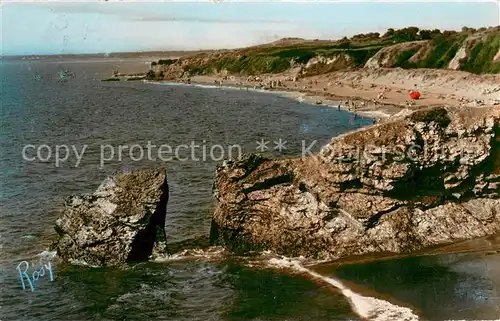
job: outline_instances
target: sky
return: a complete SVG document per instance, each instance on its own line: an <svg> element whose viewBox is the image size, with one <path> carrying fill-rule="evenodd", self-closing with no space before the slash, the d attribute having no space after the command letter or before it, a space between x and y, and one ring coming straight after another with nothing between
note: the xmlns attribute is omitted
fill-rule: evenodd
<svg viewBox="0 0 500 321"><path fill-rule="evenodd" d="M347 0L318 2L313 0L289 2L280 1L240 2L228 0L190 2L109 0L37 1L21 1L3 0L0 4L1 38L0 54L5 55L100 53L165 50L187 50L233 48L269 42L285 37L298 37L310 39L335 39L360 33L371 32L383 33L389 28L400 28L410 26L428 29L457 30L464 26L479 27L500 25L500 1L466 2L437 2L423 1L377 2L373 1L355 2Z"/></svg>

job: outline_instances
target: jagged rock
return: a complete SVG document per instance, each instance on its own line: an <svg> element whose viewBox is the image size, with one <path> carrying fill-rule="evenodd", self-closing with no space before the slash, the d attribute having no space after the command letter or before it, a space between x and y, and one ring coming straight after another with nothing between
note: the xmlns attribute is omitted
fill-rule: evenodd
<svg viewBox="0 0 500 321"><path fill-rule="evenodd" d="M500 231L500 108L435 108L420 111L335 138L317 154L297 159L284 159L270 160L257 155L246 156L239 160L225 163L217 168L214 190L217 201L211 229L211 241L215 244L223 244L236 251L269 249L285 255L332 259L375 252L409 252L431 246L489 235Z"/></svg>
<svg viewBox="0 0 500 321"><path fill-rule="evenodd" d="M92 195L72 196L65 200L63 212L56 222L55 228L60 237L52 246L61 258L77 264L85 264L93 266L106 266L117 265L130 261L136 261L147 260L152 253L157 254L166 253L166 238L164 229L167 203L169 195L165 169L151 169L124 173L106 179Z"/></svg>

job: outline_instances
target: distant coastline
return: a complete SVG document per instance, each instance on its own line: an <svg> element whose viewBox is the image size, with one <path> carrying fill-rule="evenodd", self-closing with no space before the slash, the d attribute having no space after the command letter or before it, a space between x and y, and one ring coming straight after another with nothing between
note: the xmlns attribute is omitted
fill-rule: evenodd
<svg viewBox="0 0 500 321"><path fill-rule="evenodd" d="M110 58L149 58L168 57L177 58L190 55L209 52L211 50L202 50L198 51L155 51L133 52L124 52L102 53L73 54L48 54L44 55L42 54L20 55L8 55L0 56L0 60L51 60L55 58L64 59L80 59L84 58L87 59Z"/></svg>

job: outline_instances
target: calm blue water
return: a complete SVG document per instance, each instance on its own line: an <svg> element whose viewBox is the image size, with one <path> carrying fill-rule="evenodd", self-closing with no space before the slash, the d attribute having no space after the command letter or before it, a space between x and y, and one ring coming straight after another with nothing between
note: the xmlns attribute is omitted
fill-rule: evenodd
<svg viewBox="0 0 500 321"><path fill-rule="evenodd" d="M286 151L269 150L275 155L301 155L301 140L307 140L308 145L318 139L316 150L333 136L353 127L348 121L348 114L325 107L315 107L288 100L275 95L234 90L218 90L128 82L116 83L102 82L117 66L121 71L144 70L144 64L136 62L31 62L9 61L2 64L0 147L1 153L1 256L2 298L0 320L143 320L146 315L157 320L200 320L279 319L308 320L312 314L320 318L340 320L355 316L346 300L339 294L319 287L313 282L297 276L290 276L267 270L252 270L222 257L215 260L190 260L160 264L152 263L131 266L129 270L91 269L62 265L54 266L55 281L39 281L35 292L23 291L16 270L17 264L24 260L37 264L36 255L46 249L55 236L53 228L60 202L68 195L93 191L106 176L118 171L147 166L165 166L168 171L171 194L168 212L167 232L171 243L206 237L209 231L213 202L211 190L216 162L209 158L203 161L173 159L169 161L143 159L134 161L141 155L124 153L121 162L115 157L101 168L100 145L147 145L148 141L153 145L167 144L173 147L194 142L199 145L240 145L243 152L255 152L259 139L271 141L281 139L287 142ZM87 147L77 168L77 156L73 153L56 168L54 153L57 145L73 146L81 155L82 147ZM45 161L23 161L22 150L28 143L36 146L28 150L28 157L35 157L38 146L49 145L53 157ZM41 159L48 159L48 149L41 149ZM200 148L197 153L198 159L203 156ZM185 152L181 158L191 156Z"/></svg>
<svg viewBox="0 0 500 321"><path fill-rule="evenodd" d="M53 262L54 282L49 282L46 277L37 282L35 291L23 290L16 269L18 263L25 260L38 266L38 254L45 250L55 237L53 227L61 201L70 194L92 192L106 176L115 172L147 166L163 166L167 168L171 193L166 226L169 243L181 252L183 243L195 239L203 244L208 234L213 206L211 191L216 162L208 157L205 161L173 159L166 161L143 158L137 161L138 155L125 153L120 161L117 156L102 164L100 145L107 145L117 149L119 145L168 145L173 147L194 142L205 147L238 145L246 152L255 152L259 140L270 141L266 153L275 156L301 156L303 141L308 146L315 141L313 152L336 135L365 124L362 119L354 122L348 113L324 106L312 106L266 93L159 85L136 82L100 82L116 68L123 72L144 70L144 63L137 61L116 61L63 62L55 60L50 62L4 61L1 66L0 183L0 277L1 285L0 320L355 320L359 319L346 298L334 288L303 276L265 268L249 267L244 258L235 258L219 252L162 263L143 263L123 269L107 268L92 269ZM418 264L405 265L404 261L389 261L381 265L361 265L323 271L325 275L336 275L361 287L405 303L427 318L440 308L439 299L448 302L439 317L476 316L491 318L498 310L492 308L498 300L485 305L459 302L454 306L451 298L460 293L457 289L463 283L478 289L489 287L498 290L498 274L488 274L481 270L470 271L467 264L459 269L439 260L414 258ZM53 157L57 145L73 148L80 153L86 145L80 164L74 152L57 168ZM48 145L53 156L48 159L48 150L41 148L43 160L23 161L22 150L28 144L34 145L27 155L34 158L39 145ZM288 149L279 151L272 149L280 137ZM420 274L422 261L436 268ZM418 275L427 281L416 284L411 275ZM435 301L415 299L421 296L427 298L432 291ZM419 289L412 296L406 293L412 289ZM469 309L463 315L457 307ZM473 263L476 258L468 258L465 262ZM200 148L195 156L203 157ZM474 272L474 279L465 277ZM495 298L490 290L488 298Z"/></svg>

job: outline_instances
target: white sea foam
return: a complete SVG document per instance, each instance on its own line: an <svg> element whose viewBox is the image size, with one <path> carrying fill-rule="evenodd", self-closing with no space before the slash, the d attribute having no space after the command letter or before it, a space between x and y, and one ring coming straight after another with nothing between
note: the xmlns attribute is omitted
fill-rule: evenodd
<svg viewBox="0 0 500 321"><path fill-rule="evenodd" d="M57 256L57 252L55 251L47 251L45 250L40 253L37 255L44 259L50 259L48 260L55 258Z"/></svg>
<svg viewBox="0 0 500 321"><path fill-rule="evenodd" d="M344 285L339 280L321 275L304 267L297 261L291 259L281 258L283 259L273 258L268 261L270 266L281 268L287 268L299 272L308 274L315 279L319 279L339 289L344 296L347 297L355 313L366 319L374 321L415 321L419 320L418 316L414 314L412 310L408 308L395 305L384 300L363 296L354 292Z"/></svg>
<svg viewBox="0 0 500 321"><path fill-rule="evenodd" d="M195 258L216 259L220 259L223 255L226 250L222 247L215 246L205 249L200 249L196 248L190 249L186 249L174 254L156 257L153 261L156 262L166 262L179 261L191 259Z"/></svg>

